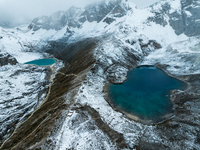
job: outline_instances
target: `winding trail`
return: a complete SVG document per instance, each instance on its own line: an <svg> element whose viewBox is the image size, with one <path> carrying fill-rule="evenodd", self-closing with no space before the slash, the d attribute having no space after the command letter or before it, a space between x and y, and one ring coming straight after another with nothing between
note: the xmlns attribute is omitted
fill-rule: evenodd
<svg viewBox="0 0 200 150"><path fill-rule="evenodd" d="M41 105L42 107L44 103L49 99L49 95L51 94L51 90L53 83L54 85L54 80L52 79L53 75L53 71L54 72L52 68L51 67L52 73L52 74L50 78L50 79L52 82L49 87L49 88L48 92L46 96L40 105L32 112L31 111L31 115L25 120L16 126L15 129L9 138L5 140L2 144L0 148L1 149L4 145L16 132L16 131L20 125L24 124L27 121L32 117L37 110L41 108ZM34 133L35 130L36 131L42 124L43 123L51 116L48 116L38 125L37 126L34 130L24 138L16 145L10 150L13 150L14 149L25 140ZM65 74L61 72L57 72L57 74L61 74L67 77L70 76L75 76L78 80L82 81L82 79L77 75L72 73L70 74Z"/></svg>
<svg viewBox="0 0 200 150"><path fill-rule="evenodd" d="M72 73L70 74L65 74L61 72L58 72L58 73L63 75L67 77L69 76L73 76L77 77L77 80L78 78L81 82L83 80L77 75Z"/></svg>
<svg viewBox="0 0 200 150"><path fill-rule="evenodd" d="M0 148L1 149L8 140L15 134L18 127L30 119L37 110L47 101L51 92L51 88L54 83L53 79L52 82L50 86L49 87L48 93L47 94L45 98L39 106L32 112L31 111L31 115L25 120L16 126L15 129L9 138L6 139L2 144ZM27 136L11 149L11 150L17 146L24 140L27 138L40 126L49 116L43 120L36 128L32 133Z"/></svg>

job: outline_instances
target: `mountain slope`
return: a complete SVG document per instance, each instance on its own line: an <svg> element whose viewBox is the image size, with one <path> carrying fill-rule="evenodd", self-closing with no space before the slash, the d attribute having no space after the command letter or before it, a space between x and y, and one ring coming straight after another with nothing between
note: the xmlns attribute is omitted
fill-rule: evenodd
<svg viewBox="0 0 200 150"><path fill-rule="evenodd" d="M20 125L10 137L5 141L9 134L3 135L3 143L0 149L111 149L198 149L199 143L199 99L200 91L199 86L200 44L199 21L199 2L194 0L189 1L181 0L165 0L144 9L137 9L133 3L122 1L103 2L97 5L91 5L83 9L73 7L64 12L60 11L48 17L41 17L34 19L28 28L6 30L1 28L0 36L3 36L0 40L1 51L6 52L15 57L18 62L22 63L29 60L46 57L53 57L63 62L54 66L57 66L54 78L50 86L46 97L25 122ZM171 75L188 83L190 87L185 91L175 90L171 91L171 99L174 103L174 108L175 112L172 118L158 125L146 125L136 121L128 119L126 115L119 112L111 107L106 100L106 83L122 83L126 78L127 71L135 67L143 64L148 65L154 65L160 67ZM28 72L27 76L39 78L38 72L34 71L35 76ZM17 63L17 67L22 65L22 70L26 70L26 65ZM13 66L7 65L6 67L11 69L11 73L15 71ZM11 80L9 76L4 76L2 80ZM33 79L38 83L43 81ZM7 72L2 69L2 74ZM7 124L2 124L6 129ZM36 68L39 72L42 68ZM11 92L12 96L17 93ZM26 97L24 102L29 101ZM14 108L13 104L10 108Z"/></svg>

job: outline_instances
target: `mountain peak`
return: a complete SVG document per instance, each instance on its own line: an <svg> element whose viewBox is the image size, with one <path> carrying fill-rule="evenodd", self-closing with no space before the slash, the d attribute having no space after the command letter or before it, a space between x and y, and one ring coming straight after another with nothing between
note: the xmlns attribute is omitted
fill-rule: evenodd
<svg viewBox="0 0 200 150"><path fill-rule="evenodd" d="M46 16L35 18L31 23L28 28L34 30L32 31L36 31L42 28L43 29L48 29L46 30L52 29L59 30L66 26L75 28L79 28L85 21L91 22L95 21L98 22L102 21L107 23L109 24L114 21L116 17L121 17L125 15L127 9L125 5L122 4L126 1L123 1L119 0L111 1L106 0L101 2L92 4L87 6L83 9L75 7L70 8L66 11L59 11L48 17ZM110 14L109 17L105 17L109 14Z"/></svg>

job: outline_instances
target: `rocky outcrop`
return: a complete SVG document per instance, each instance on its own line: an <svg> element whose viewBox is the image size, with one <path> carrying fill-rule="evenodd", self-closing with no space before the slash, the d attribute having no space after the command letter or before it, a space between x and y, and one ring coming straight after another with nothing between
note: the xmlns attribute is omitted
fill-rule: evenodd
<svg viewBox="0 0 200 150"><path fill-rule="evenodd" d="M175 5L180 5L178 6L171 6L171 2L172 3L175 1L164 2L166 1L161 2L161 6L162 7L158 9L156 8L160 3L158 3L154 5L151 6L151 12L155 14L155 16L153 17L149 17L149 21L152 21L163 26L167 25L168 23L168 17L169 19L169 23L175 31L176 34L179 35L183 33L188 36L193 36L200 35L200 2L195 0L181 0L180 2L182 3L178 4L173 4ZM174 7L177 7L177 9L172 8Z"/></svg>
<svg viewBox="0 0 200 150"><path fill-rule="evenodd" d="M114 65L110 67L109 67L107 71L106 70L107 74L107 80L112 83L119 84L124 82L127 78L127 73L128 69L123 67L124 66L118 66Z"/></svg>
<svg viewBox="0 0 200 150"><path fill-rule="evenodd" d="M151 12L155 14L154 15L153 17L149 17L148 20L156 23L161 25L165 27L168 23L165 17L166 14L169 14L170 8L171 8L169 4L167 3L163 3L165 4L161 5L161 8L157 10L154 10L153 5L152 8Z"/></svg>
<svg viewBox="0 0 200 150"><path fill-rule="evenodd" d="M18 63L16 59L14 57L7 53L0 53L0 66L3 66L8 64L15 65Z"/></svg>
<svg viewBox="0 0 200 150"><path fill-rule="evenodd" d="M184 33L189 36L191 36L200 35L200 2L196 0L182 0L181 2L183 23L184 25Z"/></svg>
<svg viewBox="0 0 200 150"><path fill-rule="evenodd" d="M144 55L146 56L151 52L154 50L162 48L162 47L157 41L153 40L149 40L148 43L144 43L142 39L139 39L141 49L142 49Z"/></svg>

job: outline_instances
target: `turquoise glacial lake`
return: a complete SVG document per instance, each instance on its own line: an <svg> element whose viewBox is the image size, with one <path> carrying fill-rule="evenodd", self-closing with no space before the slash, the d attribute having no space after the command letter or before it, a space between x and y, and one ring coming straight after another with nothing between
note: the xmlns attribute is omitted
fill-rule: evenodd
<svg viewBox="0 0 200 150"><path fill-rule="evenodd" d="M27 64L31 64L39 66L46 66L54 64L56 61L55 59L37 59L39 60L35 60L24 63Z"/></svg>
<svg viewBox="0 0 200 150"><path fill-rule="evenodd" d="M120 84L108 84L108 96L110 101L113 106L126 113L131 114L138 117L143 120L150 120L155 123L163 121L166 115L173 113L173 104L170 98L170 90L177 89L183 90L187 88L187 84L177 79L171 77L159 68L152 66L140 66L128 72L127 79L124 83Z"/></svg>

